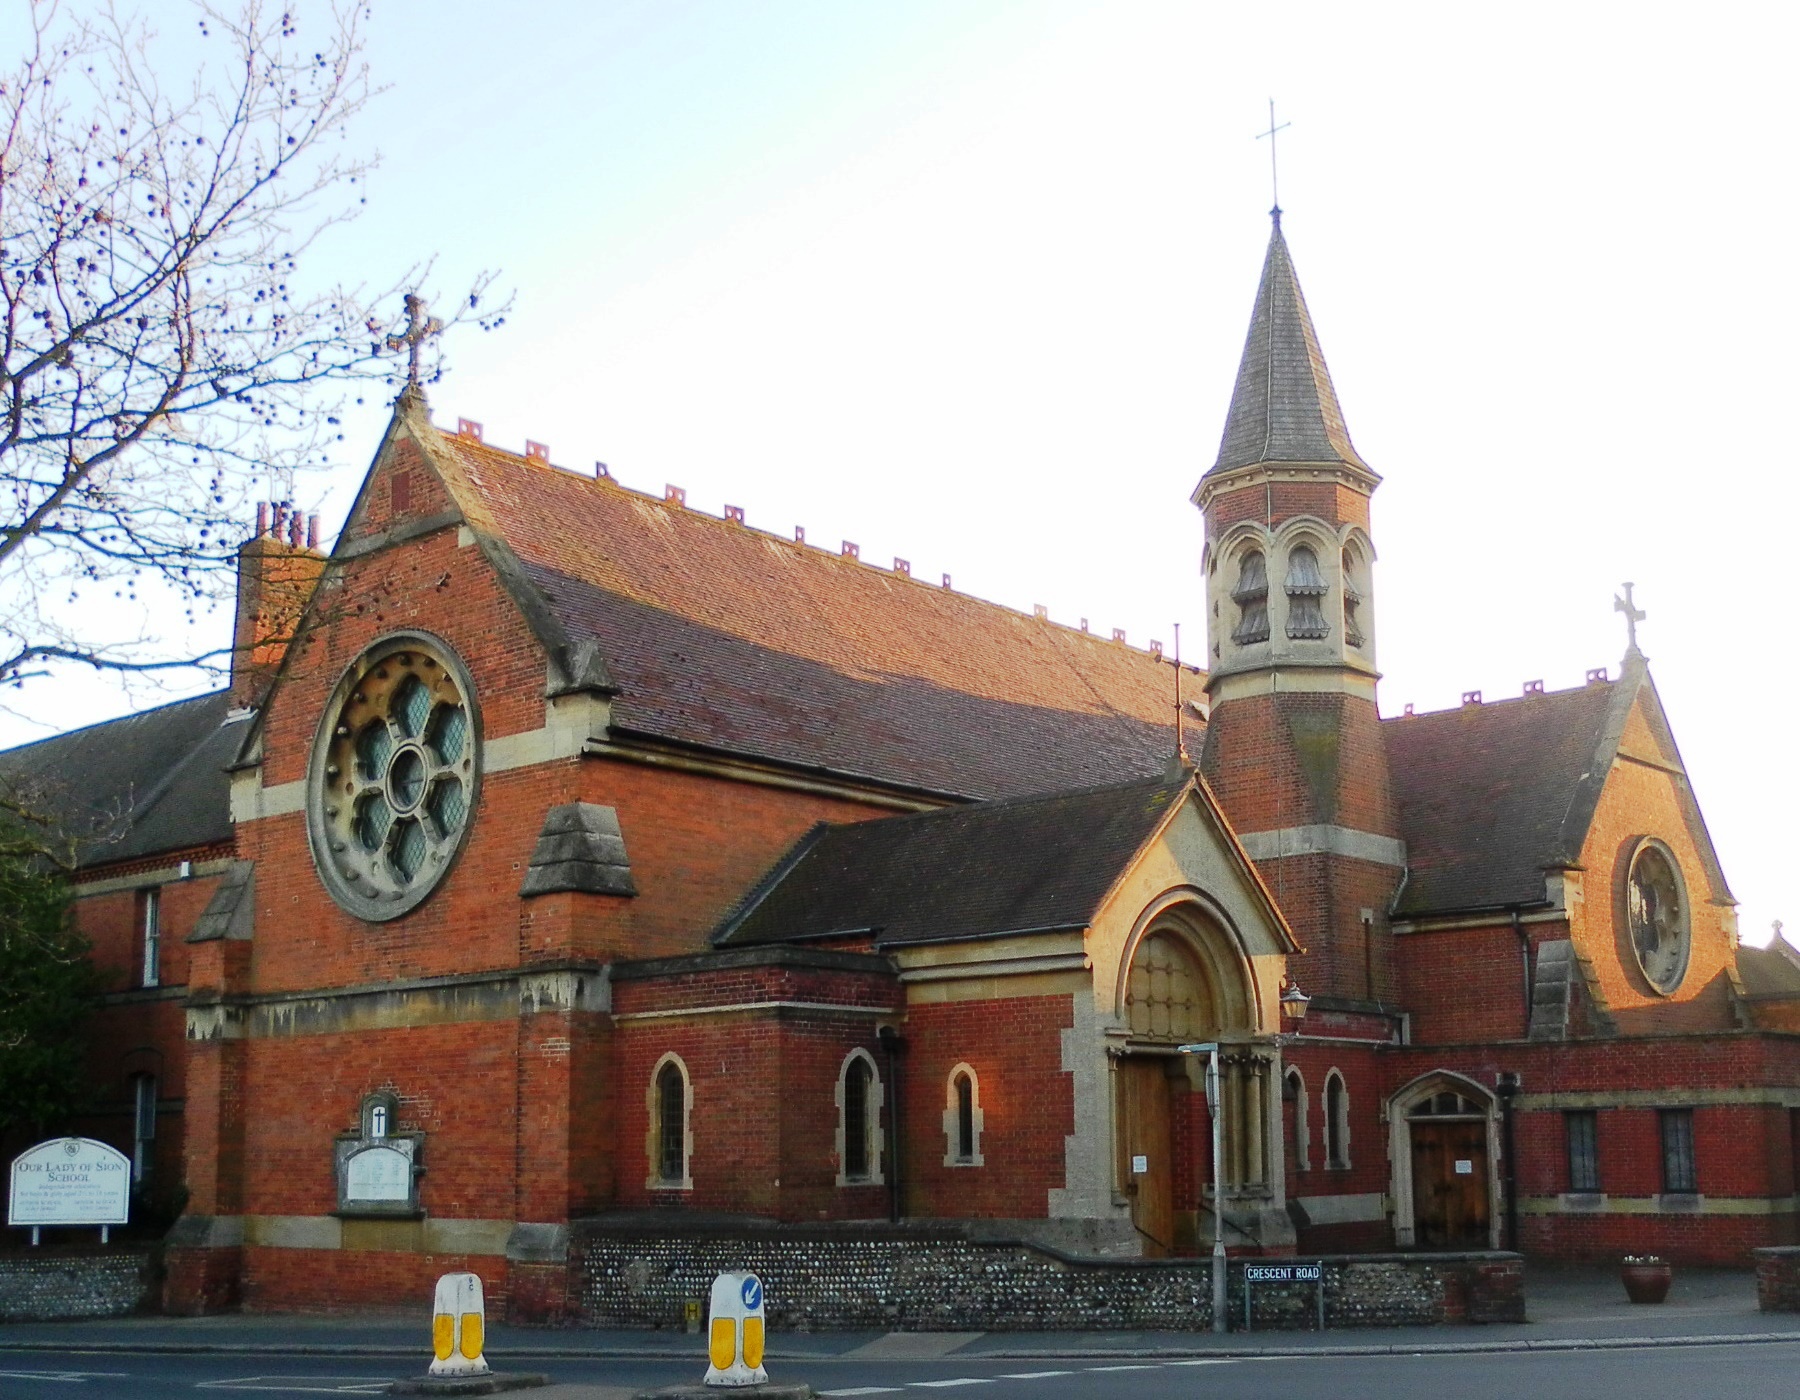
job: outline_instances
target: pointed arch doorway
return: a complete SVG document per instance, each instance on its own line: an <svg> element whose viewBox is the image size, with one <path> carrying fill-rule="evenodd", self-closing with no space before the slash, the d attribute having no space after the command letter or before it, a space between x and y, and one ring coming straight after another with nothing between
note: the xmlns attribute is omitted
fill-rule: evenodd
<svg viewBox="0 0 1800 1400"><path fill-rule="evenodd" d="M1423 1076L1400 1090L1390 1102L1391 1156L1395 1173L1395 1232L1398 1245L1426 1249L1486 1249L1498 1247L1499 1185L1494 1165L1498 1160L1496 1099L1484 1086L1459 1074L1443 1071Z"/></svg>
<svg viewBox="0 0 1800 1400"><path fill-rule="evenodd" d="M1196 1063L1175 1051L1182 1043L1215 1040L1248 1053L1231 1055L1223 1093L1228 1191L1268 1188L1267 1102L1274 1081L1263 1060L1250 1052L1254 1003L1248 972L1230 940L1197 910L1179 906L1161 911L1134 942L1119 988L1119 1012L1127 1037L1114 1059L1116 1177L1146 1256L1191 1252L1198 1243L1203 1193L1211 1189L1209 1155L1195 1148L1211 1139Z"/></svg>

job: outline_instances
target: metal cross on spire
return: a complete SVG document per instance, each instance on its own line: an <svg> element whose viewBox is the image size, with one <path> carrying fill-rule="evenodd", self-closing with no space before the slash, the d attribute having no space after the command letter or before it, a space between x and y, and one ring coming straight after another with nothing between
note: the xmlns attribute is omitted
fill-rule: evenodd
<svg viewBox="0 0 1800 1400"><path fill-rule="evenodd" d="M1269 100L1269 129L1262 133L1257 134L1256 139L1270 139L1272 201L1271 216L1278 227L1282 210L1279 204L1276 140L1278 132L1291 126L1291 122L1284 122L1277 125L1275 118L1275 104L1272 96Z"/></svg>
<svg viewBox="0 0 1800 1400"><path fill-rule="evenodd" d="M408 353L407 390L418 390L421 386L421 354L426 341L441 334L445 327L440 319L426 317L424 299L415 293L408 293L404 302L408 320L408 328L403 334L389 335L386 341L388 350L397 352L406 346Z"/></svg>
<svg viewBox="0 0 1800 1400"><path fill-rule="evenodd" d="M1628 655L1638 654L1637 624L1646 619L1648 613L1636 607L1633 595L1634 584L1630 581L1623 583L1623 597L1615 595L1614 610L1624 615L1627 623L1628 633Z"/></svg>

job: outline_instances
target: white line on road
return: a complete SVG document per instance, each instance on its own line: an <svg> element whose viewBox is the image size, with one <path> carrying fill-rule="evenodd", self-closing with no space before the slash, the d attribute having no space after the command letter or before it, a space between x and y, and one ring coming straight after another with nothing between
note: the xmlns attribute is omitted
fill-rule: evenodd
<svg viewBox="0 0 1800 1400"><path fill-rule="evenodd" d="M70 1383L82 1383L94 1379L119 1379L128 1378L130 1373L103 1373L68 1371L39 1371L5 1370L0 1372L0 1378L15 1379L24 1379Z"/></svg>
<svg viewBox="0 0 1800 1400"><path fill-rule="evenodd" d="M993 1383L992 1378L983 1378L964 1377L949 1379L908 1383L911 1388L949 1388Z"/></svg>
<svg viewBox="0 0 1800 1400"><path fill-rule="evenodd" d="M390 1382L387 1378L324 1376L270 1375L198 1383L195 1388L217 1390L320 1394L381 1394Z"/></svg>
<svg viewBox="0 0 1800 1400"><path fill-rule="evenodd" d="M897 1386L868 1386L828 1390L819 1392L822 1396L842 1397L894 1393L898 1393L902 1388Z"/></svg>
<svg viewBox="0 0 1800 1400"><path fill-rule="evenodd" d="M1157 1369L1156 1364L1146 1363L1122 1364L1100 1366L1092 1366L1084 1368L1087 1372L1115 1372Z"/></svg>
<svg viewBox="0 0 1800 1400"><path fill-rule="evenodd" d="M1045 1370L1025 1373L1009 1373L1003 1374L997 1379L1008 1379L1027 1380L1057 1377L1073 1374L1071 1370Z"/></svg>

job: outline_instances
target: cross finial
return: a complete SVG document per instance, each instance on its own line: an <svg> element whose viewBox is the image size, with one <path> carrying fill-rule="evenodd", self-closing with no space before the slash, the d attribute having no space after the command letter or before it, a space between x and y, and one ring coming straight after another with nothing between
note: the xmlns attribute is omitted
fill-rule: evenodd
<svg viewBox="0 0 1800 1400"><path fill-rule="evenodd" d="M404 303L408 319L408 328L403 334L389 335L386 341L388 350L397 352L406 346L408 353L407 390L418 390L421 386L421 354L426 341L442 333L444 326L439 319L426 317L424 299L415 293L407 293Z"/></svg>
<svg viewBox="0 0 1800 1400"><path fill-rule="evenodd" d="M1276 153L1276 139L1278 132L1291 126L1291 122L1276 123L1274 101L1272 96L1269 100L1269 129L1257 135L1256 139L1268 138L1270 142L1272 201L1271 215L1276 226L1279 227L1281 212L1278 194L1278 171Z"/></svg>
<svg viewBox="0 0 1800 1400"><path fill-rule="evenodd" d="M1637 624L1646 619L1648 613L1636 607L1633 596L1633 582L1623 582L1623 597L1615 595L1614 610L1625 616L1628 630L1628 656L1640 655L1637 637Z"/></svg>

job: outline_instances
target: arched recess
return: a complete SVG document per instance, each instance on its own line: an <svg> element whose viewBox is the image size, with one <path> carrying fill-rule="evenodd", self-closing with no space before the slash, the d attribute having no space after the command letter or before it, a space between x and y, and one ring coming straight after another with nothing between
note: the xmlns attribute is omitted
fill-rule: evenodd
<svg viewBox="0 0 1800 1400"><path fill-rule="evenodd" d="M1285 1071L1283 1088L1284 1124L1288 1132L1289 1164L1293 1170L1302 1172L1311 1171L1311 1148L1307 1094L1304 1077L1298 1066L1289 1065Z"/></svg>
<svg viewBox="0 0 1800 1400"><path fill-rule="evenodd" d="M1396 1091L1387 1102L1395 1238L1401 1248L1499 1248L1502 1231L1502 1164L1500 1152L1498 1101L1492 1090L1462 1073L1439 1069L1419 1076ZM1454 1237L1441 1239L1444 1228Z"/></svg>
<svg viewBox="0 0 1800 1400"><path fill-rule="evenodd" d="M1120 958L1114 1002L1115 1013L1133 1041L1174 1043L1215 1038L1221 1033L1260 1031L1260 1006L1254 968L1232 923L1200 889L1185 887L1164 893L1140 914ZM1134 999L1134 973L1139 989Z"/></svg>

